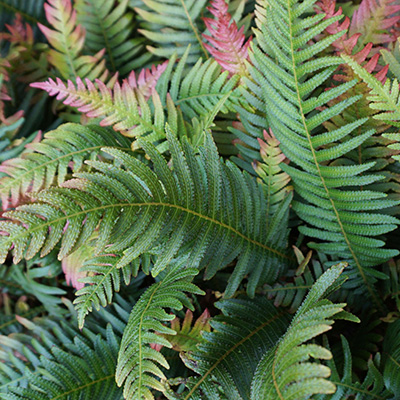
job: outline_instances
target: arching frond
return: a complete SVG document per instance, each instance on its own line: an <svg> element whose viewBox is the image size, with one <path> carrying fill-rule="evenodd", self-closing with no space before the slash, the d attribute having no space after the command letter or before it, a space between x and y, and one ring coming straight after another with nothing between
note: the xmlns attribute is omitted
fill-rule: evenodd
<svg viewBox="0 0 400 400"><path fill-rule="evenodd" d="M161 354L149 345L154 344L170 347L172 346L164 337L158 334L173 334L177 332L167 327L163 323L174 319L174 315L168 314L165 309L181 310L183 306L192 307L184 292L202 294L203 292L190 282L197 273L196 269L186 268L183 262L178 262L173 266L169 266L166 274L162 277L161 281L150 286L137 302L132 311L124 332L119 352L116 373L116 381L119 386L124 385L124 399L129 400L154 399L151 388L163 391L163 387L157 378L166 379L158 365L168 368L168 362Z"/></svg>
<svg viewBox="0 0 400 400"><path fill-rule="evenodd" d="M356 317L343 315L344 303L335 304L325 299L326 295L331 292L346 264L341 263L325 272L313 286L308 295L296 313L287 331L275 346L266 353L258 365L252 384L251 399L288 399L305 400L316 394L334 394L337 387L327 379L331 373L328 367L310 360L328 360L332 358L331 352L324 347L309 342L314 338L331 329L334 319L343 316L357 321Z"/></svg>
<svg viewBox="0 0 400 400"><path fill-rule="evenodd" d="M219 270L238 257L238 262L228 284L225 295L232 296L245 276L249 276L247 291L252 294L259 283L274 280L279 271L284 270L290 259L286 252L288 207L292 196L287 196L278 212L271 218L267 218L263 189L249 176L240 172L233 164L220 162L215 145L210 137L206 136L206 146L200 148L200 155L196 156L193 148L184 139L182 148L174 135L170 132L167 136L172 157L173 170L168 166L164 158L145 139L138 142L153 162L154 172L144 164L121 150L110 148L102 149L116 160L122 167L99 161L86 162L98 172L75 174L79 178L65 182L61 188L43 190L35 194L35 202L4 213L4 220L0 222L0 229L7 234L0 237L2 260L6 258L9 250L12 246L15 263L24 257L28 259L39 252L44 256L61 241L59 258L63 259L88 240L95 228L99 225L99 235L96 246L96 254L120 254L114 268L121 268L151 249L159 256L151 274L157 275L179 251L191 253L189 265L206 267L205 278L210 279ZM91 302L83 310L85 314Z"/></svg>

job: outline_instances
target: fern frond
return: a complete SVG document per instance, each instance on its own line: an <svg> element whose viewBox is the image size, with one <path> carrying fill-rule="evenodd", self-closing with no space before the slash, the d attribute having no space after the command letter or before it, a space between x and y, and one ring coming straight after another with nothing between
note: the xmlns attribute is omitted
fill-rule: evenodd
<svg viewBox="0 0 400 400"><path fill-rule="evenodd" d="M208 58L208 53L202 41L201 34L202 29L199 26L201 13L208 0L141 0L147 9L140 7L134 8L135 12L141 17L139 32L155 44L146 47L149 51L159 57L169 59L176 51L178 56L182 56L188 45L191 45L192 51L188 59L188 63L192 64L202 57Z"/></svg>
<svg viewBox="0 0 400 400"><path fill-rule="evenodd" d="M184 305L191 307L190 303L186 297L185 293L204 294L191 281L198 271L190 268L185 268L184 264L178 262L170 267L161 281L150 286L137 302L132 311L124 332L119 352L116 373L116 381L119 386L124 385L124 399L129 400L154 399L151 388L163 391L163 386L156 378L166 379L158 365L168 368L168 363L161 353L151 348L151 344L156 344L171 347L170 343L158 333L171 334L177 333L162 323L173 320L175 316L167 313L165 309L181 310Z"/></svg>
<svg viewBox="0 0 400 400"><path fill-rule="evenodd" d="M344 360L342 373L340 374L334 358L326 361L327 366L331 369L330 381L336 385L336 390L335 394L329 395L324 395L316 397L319 400L341 400L347 398L354 398L358 400L392 399L392 395L387 389L380 369L379 360L379 355L375 360L371 359L368 360L368 368L365 377L361 380L354 376L352 368L353 367L352 356L348 343L345 337L341 336ZM329 348L327 341L325 346Z"/></svg>
<svg viewBox="0 0 400 400"><path fill-rule="evenodd" d="M371 90L369 98L371 102L370 107L379 111L373 118L385 121L395 126L400 126L399 119L400 121L400 107L399 84L396 78L392 81L388 80L383 84L375 77L362 67L350 57L343 55L341 56L345 61L368 86Z"/></svg>
<svg viewBox="0 0 400 400"><path fill-rule="evenodd" d="M267 220L263 190L251 177L242 173L230 163L225 164L219 160L215 145L210 137L206 136L206 146L200 148L200 155L196 157L193 148L184 140L183 150L173 133L168 133L167 137L172 158L173 171L168 167L164 159L151 144L144 140L138 142L154 163L154 172L145 165L123 151L113 148L102 149L125 168L98 161L90 161L86 163L99 172L75 174L78 178L64 183L64 188L43 190L35 194L35 202L4 213L0 228L6 235L0 236L2 260L6 257L9 249L13 247L15 263L24 257L28 259L39 252L44 256L61 241L60 260L70 254L87 241L98 225L99 233L95 255L104 252L106 245L111 244L106 251L122 256L113 268L121 268L152 248L159 255L152 272L156 276L180 250L191 253L190 266L207 266L205 276L208 280L219 270L239 256L238 262L228 284L225 295L231 297L245 276L249 275L248 292L252 294L259 283L273 280L278 272L286 268L286 264L290 259L286 252L288 209L291 197L287 196L280 209L271 219ZM266 221L260 224L252 221Z"/></svg>
<svg viewBox="0 0 400 400"><path fill-rule="evenodd" d="M77 19L86 30L85 47L93 54L105 49L104 55L107 60L107 66L110 71L124 76L132 70L142 67L145 62L149 60L149 55L139 56L143 48L143 40L131 38L133 23L133 13L127 10L128 0L123 0L114 8L114 0L78 0L75 4L75 8L77 12Z"/></svg>
<svg viewBox="0 0 400 400"><path fill-rule="evenodd" d="M286 158L279 148L279 142L275 137L272 131L268 135L267 131L264 131L264 141L259 139L262 162L253 163L255 170L262 180L266 195L267 201L267 213L272 216L275 213L286 196L290 188L287 187L290 181L290 177L287 173L283 172L279 165L280 163L285 162Z"/></svg>
<svg viewBox="0 0 400 400"><path fill-rule="evenodd" d="M265 21L261 23L262 35L258 32L259 47L254 47L253 64L257 70L252 72L263 76L263 94L270 127L281 144L282 151L291 161L290 165L281 164L281 168L291 176L295 190L304 200L294 202L293 209L309 225L298 228L304 234L322 241L308 245L322 252L345 260L358 272L359 286L366 289L375 302L379 302L372 285L380 274L371 267L379 264L397 254L397 250L383 249L385 242L375 237L394 230L398 223L398 219L382 214L371 214L371 210L384 209L399 202L385 199L386 195L377 191L356 189L364 185L379 181L382 177L365 173L372 167L372 163L357 165L334 165L334 161L356 148L375 132L368 131L358 136L351 137L352 132L367 121L363 118L329 133L320 128L324 122L343 111L358 100L357 96L339 102L334 106L319 112L314 111L340 96L355 85L355 81L348 82L317 95L312 94L324 81L330 77L341 62L338 57L327 57L313 58L337 39L343 32L330 36L309 46L308 41L337 19L323 20L322 13L313 17L304 25L298 17L314 4L313 0L301 6L296 1L289 3L279 0L273 0L266 5ZM351 190L344 190L345 186L351 186ZM294 11L298 6L301 14Z"/></svg>
<svg viewBox="0 0 400 400"><path fill-rule="evenodd" d="M251 399L294 399L298 400L307 399L316 394L334 394L337 387L327 379L330 375L330 369L324 365L308 360L328 360L332 358L331 352L320 345L309 343L314 338L331 329L335 316L340 318L346 304L334 304L325 298L335 285L346 264L342 263L330 268L321 276L312 288L291 322L287 331L275 346L266 353L259 364L253 379L251 395ZM355 321L355 317L348 316Z"/></svg>
<svg viewBox="0 0 400 400"><path fill-rule="evenodd" d="M349 29L349 35L360 34L360 44L372 43L375 45L381 46L385 43L389 43L396 40L396 35L390 33L390 29L394 27L400 20L398 13L400 10L400 6L394 0L363 0L359 5L357 10L354 11Z"/></svg>
<svg viewBox="0 0 400 400"><path fill-rule="evenodd" d="M180 398L187 400L210 399L219 398L212 396L218 394L218 384L222 386L222 392L230 399L248 399L250 395L251 382L258 364L263 354L271 348L285 331L289 322L289 318L287 313L276 310L269 301L262 297L258 297L252 300L248 299L232 299L219 301L216 305L224 313L215 317L211 320L212 332L203 334L203 340L197 351L183 355L186 365L193 369L199 376L189 379L187 383L188 390Z"/></svg>
<svg viewBox="0 0 400 400"><path fill-rule="evenodd" d="M176 333L172 334L161 334L171 345L173 350L183 353L191 352L197 350L197 346L203 341L203 332L210 332L211 328L210 321L210 314L207 308L205 309L192 326L193 317L193 313L189 308L186 312L185 317L181 323L178 317L171 321L170 328ZM155 344L153 348L159 351L162 346Z"/></svg>
<svg viewBox="0 0 400 400"><path fill-rule="evenodd" d="M400 343L399 339L400 335L400 321L398 320L388 325L389 326L385 336L383 346L383 362L384 366L383 375L386 387L393 392L395 398L400 397Z"/></svg>
<svg viewBox="0 0 400 400"><path fill-rule="evenodd" d="M108 254L96 257L93 257L95 250L92 246L91 253L86 258L81 260L80 281L81 288L76 293L76 297L74 304L77 313L77 317L80 325L83 326L84 321L87 314L92 311L93 307L97 310L100 310L100 306L105 307L112 302L114 293L119 292L121 287L121 280L128 286L132 276L137 277L140 266L146 274L149 274L150 261L148 255L143 255L122 268L117 268L118 263L122 260L114 254ZM77 251L79 253L82 248L81 246ZM73 257L73 253L66 258Z"/></svg>
<svg viewBox="0 0 400 400"><path fill-rule="evenodd" d="M165 105L168 92L175 104L181 108L184 117L188 119L201 118L212 121L216 115L216 111L224 113L235 111L235 106L240 104L239 78L238 74L230 77L228 72L222 70L215 60L210 59L205 62L198 60L195 65L186 71L189 56L191 53L191 48L187 48L185 52L177 64L175 65L177 56L173 56L169 62L169 67L157 83L157 91ZM217 105L222 101L221 107Z"/></svg>
<svg viewBox="0 0 400 400"><path fill-rule="evenodd" d="M58 70L64 79L75 77L86 77L91 79L98 78L104 81L108 73L105 69L105 59L102 59L103 50L93 56L85 56L81 55L85 39L85 33L81 25L76 23L77 18L76 11L72 6L71 0L47 0L44 6L48 23L54 28L53 30L40 23L39 27L53 48L48 53L49 62Z"/></svg>
<svg viewBox="0 0 400 400"><path fill-rule="evenodd" d="M231 21L232 18L228 11L228 4L223 0L213 0L210 7L207 8L216 19L204 18L204 22L210 34L210 35L203 34L203 37L208 40L211 44L205 44L205 47L221 66L232 74L238 74L243 76L247 74L247 70L245 62L248 58L248 48L252 39L250 38L245 43L244 26L238 29L235 21Z"/></svg>
<svg viewBox="0 0 400 400"><path fill-rule="evenodd" d="M45 22L44 15L44 7L43 9L44 0L0 0L0 15L2 16L8 13L16 14L20 14L25 20L31 23Z"/></svg>
<svg viewBox="0 0 400 400"><path fill-rule="evenodd" d="M130 141L117 133L110 134L106 129L93 126L86 127L75 124L65 124L55 130L47 133L41 142L27 145L28 151L23 152L20 157L4 161L0 166L0 171L7 175L0 179L0 195L2 200L3 208L7 209L9 205L16 206L28 193L51 187L56 181L59 186L65 181L69 167L74 173L82 170L84 160L92 158L101 153L101 148L105 146L113 146L121 149L130 150Z"/></svg>
<svg viewBox="0 0 400 400"><path fill-rule="evenodd" d="M20 317L18 321L31 331L29 335L16 334L8 337L0 336L1 347L9 353L3 361L0 376L2 399L9 400L38 400L62 398L83 398L88 399L105 398L116 400L123 400L122 390L118 388L115 382L115 368L119 346L119 338L115 336L110 326L108 326L106 336L96 335L86 329L81 333L69 322L60 322L47 318L31 321Z"/></svg>
<svg viewBox="0 0 400 400"><path fill-rule="evenodd" d="M158 94L153 91L152 102L155 110L152 112L150 105L138 88L132 87L129 80L125 79L122 83L116 82L113 89L109 89L101 80L96 80L97 87L87 78L84 83L78 76L75 84L69 79L65 85L58 77L56 81L50 78L47 82L34 83L30 85L46 91L52 96L57 96L56 100L63 100L64 104L75 108L90 118L102 117L101 126L113 126L114 130L120 132L125 136L130 137L144 136L151 142L155 142L165 138L164 126L167 121L172 126L178 125L175 107L171 104L172 109L166 121L163 108Z"/></svg>
<svg viewBox="0 0 400 400"><path fill-rule="evenodd" d="M137 137L142 136L151 142L161 141L159 150L166 151L164 126L166 122L181 136L196 137L203 134L203 131L210 128L216 115L220 112L234 111L234 105L239 102L239 94L237 89L238 75L229 79L228 72L220 74L220 68L215 61L210 60L205 63L199 61L184 78L182 73L187 61L189 50L187 50L173 72L172 68L175 64L176 57L171 58L168 68L166 63L160 65L149 70L142 70L137 77L133 71L121 84L116 82L112 90L99 80L94 83L87 79L83 82L80 78L76 78L76 84L69 80L66 84L59 79L55 81L50 78L47 82L39 82L31 84L32 87L43 89L59 100L63 100L64 104L74 107L89 117L102 117L101 125L105 126L112 125L115 130L128 137ZM157 91L153 90L157 83ZM196 81L192 78L196 75ZM151 94L151 100L147 99Z"/></svg>

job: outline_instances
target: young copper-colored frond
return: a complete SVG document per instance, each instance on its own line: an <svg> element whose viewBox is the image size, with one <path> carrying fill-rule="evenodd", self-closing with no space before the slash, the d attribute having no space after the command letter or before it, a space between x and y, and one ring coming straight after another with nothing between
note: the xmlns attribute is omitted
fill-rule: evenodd
<svg viewBox="0 0 400 400"><path fill-rule="evenodd" d="M248 58L248 48L251 42L251 38L245 42L244 27L238 28L236 22L232 21L232 17L228 11L228 6L224 0L215 0L211 3L211 7L207 8L216 19L206 18L203 19L210 35L203 34L203 37L208 40L210 44L205 44L206 49L211 53L219 64L226 70L233 74L247 75L245 62Z"/></svg>

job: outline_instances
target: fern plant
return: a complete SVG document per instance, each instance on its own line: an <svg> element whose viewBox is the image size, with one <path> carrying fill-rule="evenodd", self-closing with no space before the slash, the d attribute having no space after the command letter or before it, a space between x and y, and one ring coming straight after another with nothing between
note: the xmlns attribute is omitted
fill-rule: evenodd
<svg viewBox="0 0 400 400"><path fill-rule="evenodd" d="M344 3L333 0L48 0L40 1L0 0L0 399L199 400L342 400L393 400L400 396L399 366L399 256L400 173L399 6L391 0L366 0Z"/></svg>

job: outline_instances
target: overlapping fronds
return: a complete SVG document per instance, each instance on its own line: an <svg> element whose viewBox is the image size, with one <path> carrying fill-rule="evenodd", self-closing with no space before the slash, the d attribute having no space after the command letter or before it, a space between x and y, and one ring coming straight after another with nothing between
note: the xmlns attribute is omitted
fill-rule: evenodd
<svg viewBox="0 0 400 400"><path fill-rule="evenodd" d="M245 62L248 57L248 48L251 42L251 38L245 42L244 25L239 30L235 21L232 21L232 18L228 11L228 4L223 0L214 0L208 9L215 19L209 18L204 18L204 22L210 34L210 35L203 34L203 37L211 43L204 45L209 52L223 68L233 74L245 75L247 71Z"/></svg>
<svg viewBox="0 0 400 400"><path fill-rule="evenodd" d="M67 79L75 77L86 77L90 79L99 78L104 81L107 77L108 73L105 69L105 60L103 57L104 51L102 50L95 55L90 56L81 54L84 46L85 36L85 32L81 25L77 23L76 10L72 8L71 0L49 0L44 5L47 21L54 29L49 28L43 24L39 24L39 27L53 48L48 53L48 60L60 73L63 78Z"/></svg>
<svg viewBox="0 0 400 400"><path fill-rule="evenodd" d="M153 44L146 47L152 53L160 57L169 59L175 51L180 57L190 43L192 50L188 62L192 64L197 61L199 57L203 57L208 58L208 53L201 38L202 28L201 13L208 0L141 0L147 8L146 10L139 6L134 9L141 19L139 32L151 41Z"/></svg>
<svg viewBox="0 0 400 400"><path fill-rule="evenodd" d="M78 77L75 84L70 80L66 84L59 79L31 84L31 86L45 90L66 104L75 108L89 117L101 117L101 125L105 126L112 125L115 131L119 131L125 136L134 138L142 136L152 143L161 141L159 149L165 152L165 133L164 126L166 122L181 136L196 137L202 134L203 130L210 128L216 115L220 112L232 111L239 100L239 94L236 88L239 79L238 75L229 79L228 72L220 74L221 70L216 61L198 62L185 77L182 71L187 64L188 50L177 65L172 74L172 68L175 64L176 57L171 58L168 68L166 63L160 65L149 70L144 70L136 77L133 72L122 83L116 82L112 90L99 80L94 83L87 79L83 81ZM195 76L200 80L201 84L192 80ZM186 122L182 114L186 115ZM157 83L157 91L154 90Z"/></svg>
<svg viewBox="0 0 400 400"><path fill-rule="evenodd" d="M147 140L154 142L165 138L164 129L165 122L176 126L176 115L172 114L167 121L164 120L164 112L158 94L154 91L152 99L155 109L152 114L150 105L146 100L143 94L130 85L128 80L124 80L122 84L116 82L112 89L108 88L101 80L96 80L96 85L87 78L84 82L78 77L75 84L69 80L66 85L59 78L55 81L51 78L46 82L32 84L31 86L45 90L52 96L56 96L57 100L63 100L64 104L75 108L79 111L91 118L102 118L101 126L113 126L114 130L121 132L124 136L133 137L146 136Z"/></svg>
<svg viewBox="0 0 400 400"><path fill-rule="evenodd" d="M334 357L326 361L327 366L331 369L331 377L328 379L336 385L336 390L335 394L329 395L324 395L316 397L319 400L341 400L347 398L354 398L360 400L393 399L392 393L388 390L381 372L379 363L380 357L368 360L368 369L363 379L358 379L352 372L353 361L348 342L343 335L341 338L344 359L343 364L342 371L338 372L338 367L335 362ZM328 347L327 342L325 347Z"/></svg>
<svg viewBox="0 0 400 400"><path fill-rule="evenodd" d="M358 100L357 96L338 102L333 106L317 113L313 112L354 87L355 81L344 83L319 95L312 95L313 91L332 74L341 61L335 57L322 57L311 60L340 36L342 32L327 37L309 47L308 40L321 32L339 17L323 20L323 14L316 15L305 25L298 26L298 16L293 7L306 11L308 6L312 7L314 1L310 1L300 7L296 1L290 5L279 0L266 4L265 22L261 23L262 35L257 36L261 47L254 47L254 64L258 74L264 74L263 92L266 110L271 129L281 144L282 151L291 161L290 165L281 164L282 169L290 175L296 191L303 199L294 202L293 209L308 224L299 228L303 234L318 239L320 243L309 243L310 247L330 255L346 260L358 275L359 283L378 304L379 302L373 290L372 285L379 273L370 268L397 254L397 250L384 249L385 242L375 237L394 230L399 221L391 216L369 213L377 208L382 210L399 203L385 199L386 195L377 191L356 189L380 180L380 176L366 173L374 163L365 163L358 165L334 165L334 161L359 146L375 132L371 130L355 137L351 134L367 120L361 119L330 132L321 129L321 124L343 111ZM351 190L345 190L345 186L351 186ZM266 56L263 51L271 56Z"/></svg>
<svg viewBox="0 0 400 400"><path fill-rule="evenodd" d="M343 55L344 60L367 85L371 89L369 99L373 103L369 106L374 110L378 110L378 113L374 115L375 119L386 121L390 124L397 127L400 126L399 119L400 121L400 107L399 84L396 78L392 81L388 79L384 84L362 67L350 57Z"/></svg>
<svg viewBox="0 0 400 400"><path fill-rule="evenodd" d="M166 379L159 366L168 367L168 362L161 354L150 346L155 344L169 347L173 346L160 334L172 334L177 333L163 324L174 319L175 315L167 313L165 309L180 310L183 306L192 307L185 294L193 293L202 294L203 292L190 282L198 271L192 268L185 268L185 262L177 262L168 267L168 270L161 281L150 286L137 302L132 311L125 329L119 352L116 373L116 381L119 386L124 385L124 399L129 400L154 399L151 388L157 389L162 392L164 388L157 378Z"/></svg>
<svg viewBox="0 0 400 400"><path fill-rule="evenodd" d="M251 399L288 399L305 400L316 394L333 394L336 390L336 386L328 380L331 372L328 367L312 360L328 360L332 358L331 351L317 344L309 343L312 339L331 329L334 319L342 317L357 321L356 317L346 314L343 310L346 304L342 303L335 304L325 298L337 285L337 281L345 266L345 262L332 267L321 276L312 288L291 322L287 331L275 346L268 350L258 365L252 384Z"/></svg>
<svg viewBox="0 0 400 400"><path fill-rule="evenodd" d="M15 263L24 257L28 259L39 252L44 256L61 241L59 259L64 258L88 240L95 228L99 226L96 253L101 255L106 245L111 244L106 250L108 254L121 254L114 267L121 268L151 249L157 252L158 258L152 272L156 276L181 249L191 254L189 265L206 267L205 278L211 278L220 269L239 256L235 270L228 282L226 295L231 296L245 276L249 276L248 290L251 295L259 283L271 280L283 269L290 258L283 250L286 246L288 209L291 197L287 196L278 212L271 218L267 220L263 189L249 176L239 171L233 164L220 161L213 141L207 134L205 147L200 147L200 155L196 156L192 147L184 140L182 149L174 134L167 134L172 158L172 170L153 146L144 140L138 141L154 164L154 172L141 162L124 152L114 148L103 148L104 152L114 157L124 168L99 161L87 161L88 165L99 172L74 174L79 178L65 182L61 188L43 190L35 194L35 203L19 206L15 211L4 212L0 227L6 234L0 237L2 261L12 246ZM265 222L254 224L254 216ZM103 285L110 285L110 272L107 281L103 280Z"/></svg>
<svg viewBox="0 0 400 400"><path fill-rule="evenodd" d="M188 390L180 398L187 400L214 399L220 384L223 392L230 399L249 399L252 379L262 354L269 350L276 343L287 328L289 321L288 313L277 311L270 302L261 296L252 300L246 299L237 299L223 300L217 303L217 307L224 313L212 319L211 324L213 332L203 334L203 342L199 345L199 349L193 353L185 355L186 359L185 363L199 375L187 381Z"/></svg>
<svg viewBox="0 0 400 400"><path fill-rule="evenodd" d="M0 336L0 341L5 357L2 357L0 376L1 382L1 398L7 400L43 400L61 398L72 398L88 399L107 398L115 400L123 399L122 392L115 383L115 368L119 346L119 340L113 332L110 325L107 329L107 337L93 334L86 329L81 333L69 323L48 319L30 321L24 318L19 318L19 322L31 331L30 335L16 334L9 336Z"/></svg>
<svg viewBox="0 0 400 400"><path fill-rule="evenodd" d="M22 153L20 157L6 160L0 166L0 171L7 175L0 179L0 193L4 210L10 205L15 206L19 203L21 198L25 198L29 192L35 192L49 187L56 183L60 185L65 181L69 169L73 172L79 172L84 166L84 160L92 158L101 153L101 148L105 146L114 146L121 149L130 150L130 144L128 140L115 132L111 135L109 130L95 126L82 126L75 124L66 124L53 131L47 133L41 142L27 145L28 149Z"/></svg>
<svg viewBox="0 0 400 400"><path fill-rule="evenodd" d="M398 13L400 10L400 6L394 0L362 0L357 10L354 11L349 28L349 35L360 34L359 44L361 45L369 43L380 46L386 43L389 43L396 40L396 34L392 30L400 20Z"/></svg>
<svg viewBox="0 0 400 400"><path fill-rule="evenodd" d="M235 106L240 104L240 92L238 86L240 77L236 75L231 77L227 71L222 71L220 67L215 60L208 60L205 62L198 60L190 70L186 70L188 59L192 49L188 48L177 64L175 55L169 62L169 67L160 79L157 85L157 90L160 94L161 99L165 104L168 92L175 104L180 107L185 118L204 118L205 120L212 121L218 112L226 113L235 111Z"/></svg>
<svg viewBox="0 0 400 400"><path fill-rule="evenodd" d="M75 5L78 20L86 30L85 47L93 54L105 49L104 57L106 57L108 69L112 72L117 72L121 75L124 75L135 69L142 67L145 62L149 59L148 55L141 56L143 45L143 40L132 38L133 19L134 15L127 10L128 0L123 0L114 8L115 1L111 0L78 0Z"/></svg>

